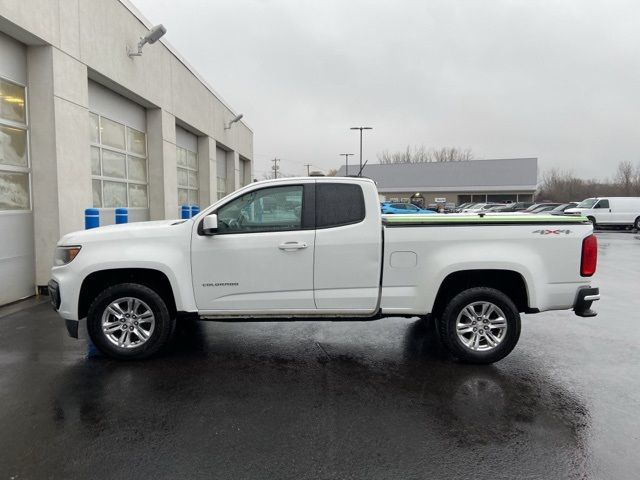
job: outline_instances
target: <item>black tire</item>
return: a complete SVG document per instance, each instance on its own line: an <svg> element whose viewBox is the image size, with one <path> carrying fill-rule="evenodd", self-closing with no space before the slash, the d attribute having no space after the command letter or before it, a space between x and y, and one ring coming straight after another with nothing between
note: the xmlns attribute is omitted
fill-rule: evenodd
<svg viewBox="0 0 640 480"><path fill-rule="evenodd" d="M596 221L594 217L589 216L587 218L592 224L594 231L597 227Z"/></svg>
<svg viewBox="0 0 640 480"><path fill-rule="evenodd" d="M634 223L634 227L635 229L640 231L640 217L637 217Z"/></svg>
<svg viewBox="0 0 640 480"><path fill-rule="evenodd" d="M499 290L486 287L474 287L461 292L451 299L438 319L438 332L443 344L453 356L464 362L478 364L489 364L500 360L509 354L517 343L520 335L521 325L520 316L517 308L509 297ZM506 329L500 342L494 347L486 351L473 350L460 339L457 330L458 316L462 314L464 308L476 302L488 302L498 307L502 312L506 321ZM488 347L488 339L482 339L486 343ZM479 321L480 328L483 328Z"/></svg>
<svg viewBox="0 0 640 480"><path fill-rule="evenodd" d="M155 291L143 285L132 283L124 283L112 286L101 292L92 303L89 309L87 317L87 327L90 338L99 350L107 356L118 359L137 359L146 358L160 351L168 342L175 328L175 318L172 318L164 301ZM102 315L111 303L123 297L130 297L144 302L149 308L153 314L154 320L154 330L142 345L127 348L121 347L112 343L102 329Z"/></svg>

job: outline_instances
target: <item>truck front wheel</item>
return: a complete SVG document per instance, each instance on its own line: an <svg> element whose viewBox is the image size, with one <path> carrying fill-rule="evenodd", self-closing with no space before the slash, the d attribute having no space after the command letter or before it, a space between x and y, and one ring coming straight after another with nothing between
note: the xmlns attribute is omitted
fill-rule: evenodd
<svg viewBox="0 0 640 480"><path fill-rule="evenodd" d="M148 357L159 351L167 342L173 330L175 320L171 317L164 301L155 291L143 285L132 283L125 283L109 287L97 296L89 308L87 319L87 329L92 341L101 352L108 356L119 359L136 359Z"/></svg>
<svg viewBox="0 0 640 480"><path fill-rule="evenodd" d="M455 357L468 363L487 364L501 360L513 350L519 338L521 325L518 310L510 298L500 291L492 288L484 287L476 287L465 290L451 299L438 319L438 329L442 342Z"/></svg>

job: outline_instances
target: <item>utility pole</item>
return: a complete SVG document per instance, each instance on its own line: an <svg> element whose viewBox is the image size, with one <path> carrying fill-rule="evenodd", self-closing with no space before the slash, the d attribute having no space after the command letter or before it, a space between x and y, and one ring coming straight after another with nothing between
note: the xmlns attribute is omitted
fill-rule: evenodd
<svg viewBox="0 0 640 480"><path fill-rule="evenodd" d="M310 176L310 166L313 164L305 164L305 165L307 168L307 176Z"/></svg>
<svg viewBox="0 0 640 480"><path fill-rule="evenodd" d="M349 153L343 153L338 155L345 156L345 160L346 168L345 176L348 176L349 170L348 160L349 156L353 156L355 154Z"/></svg>
<svg viewBox="0 0 640 480"><path fill-rule="evenodd" d="M362 159L362 134L363 130L372 130L372 127L364 127L360 126L362 127L351 127L351 130L359 130L360 132L360 163L360 167L359 172L361 173L363 168Z"/></svg>
<svg viewBox="0 0 640 480"><path fill-rule="evenodd" d="M272 169L274 173L274 178L276 179L278 178L278 174L279 166L276 164L281 160L276 158L275 158L272 160L270 161L274 162L274 165L272 167Z"/></svg>

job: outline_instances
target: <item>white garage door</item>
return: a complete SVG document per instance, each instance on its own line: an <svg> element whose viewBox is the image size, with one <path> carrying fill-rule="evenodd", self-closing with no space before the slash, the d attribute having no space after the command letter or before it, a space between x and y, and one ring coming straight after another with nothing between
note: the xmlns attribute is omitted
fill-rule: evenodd
<svg viewBox="0 0 640 480"><path fill-rule="evenodd" d="M90 133L93 197L93 206L100 209L100 224L104 225L114 223L114 210L119 207L127 207L129 212L129 222L149 220L148 164L147 159L146 112L143 107L90 80L89 85Z"/></svg>
<svg viewBox="0 0 640 480"><path fill-rule="evenodd" d="M30 167L28 143L28 126L26 80L26 51L24 46L10 38L0 34L0 305L35 294L34 265L33 216L31 204L30 180Z"/></svg>

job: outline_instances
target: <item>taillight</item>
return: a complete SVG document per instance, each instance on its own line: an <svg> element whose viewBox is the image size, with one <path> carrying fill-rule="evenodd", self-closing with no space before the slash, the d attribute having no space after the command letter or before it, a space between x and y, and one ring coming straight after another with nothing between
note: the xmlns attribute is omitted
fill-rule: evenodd
<svg viewBox="0 0 640 480"><path fill-rule="evenodd" d="M596 272L597 258L597 251L598 247L597 242L597 237L593 234L583 239L582 247L581 266L580 272L581 276L588 277L592 276Z"/></svg>

